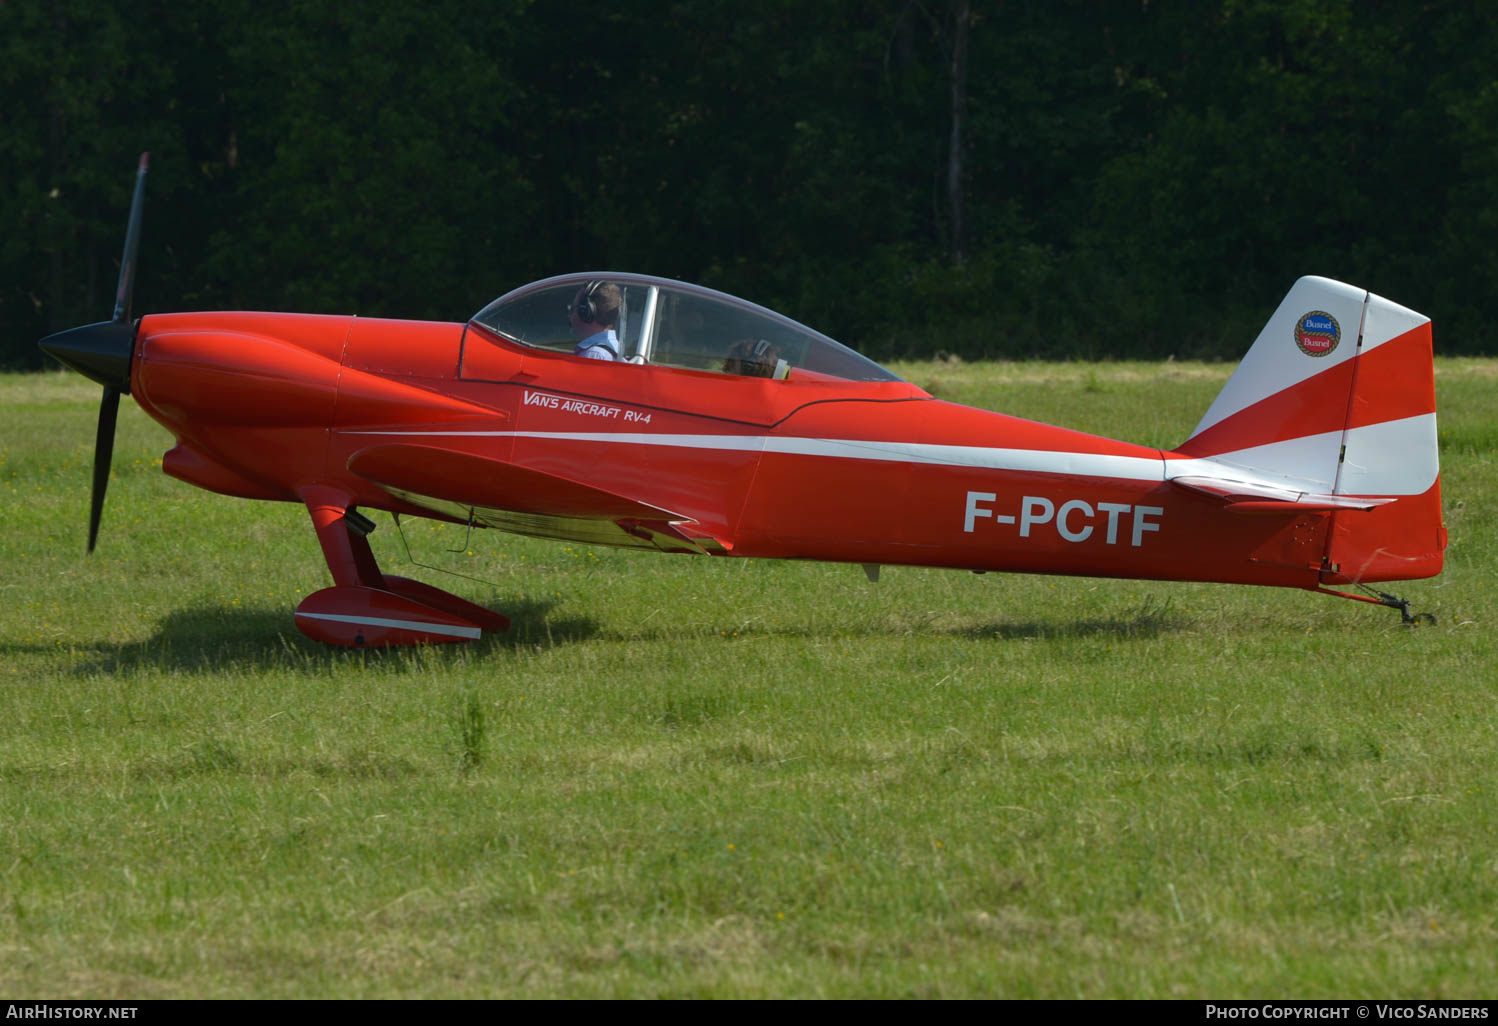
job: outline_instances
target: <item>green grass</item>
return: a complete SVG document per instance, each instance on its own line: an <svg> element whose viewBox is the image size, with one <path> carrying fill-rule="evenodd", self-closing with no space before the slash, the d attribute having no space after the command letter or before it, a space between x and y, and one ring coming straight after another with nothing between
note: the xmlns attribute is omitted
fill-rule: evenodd
<svg viewBox="0 0 1498 1026"><path fill-rule="evenodd" d="M99 550L83 558L97 389L73 375L0 376L0 483L6 527L0 561L0 990L11 995L121 997L539 996L1470 997L1489 995L1498 961L1498 603L1498 362L1454 359L1438 365L1449 568L1440 578L1399 588L1440 625L1405 630L1394 612L1295 591L890 569L872 586L857 567L660 556L549 543L416 522L405 525L415 557L484 581L410 572L513 615L511 633L467 647L359 653L316 646L295 632L290 610L327 577L304 510L204 494L160 474L166 435L126 401ZM1178 445L1227 376L1214 364L925 364L895 369L946 398L1150 444ZM407 565L400 539L384 515L371 542L389 570Z"/></svg>

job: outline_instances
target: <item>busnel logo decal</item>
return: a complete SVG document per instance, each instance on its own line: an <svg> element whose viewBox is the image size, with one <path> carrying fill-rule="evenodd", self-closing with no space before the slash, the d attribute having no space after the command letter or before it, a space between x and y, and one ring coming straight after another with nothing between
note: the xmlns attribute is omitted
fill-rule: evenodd
<svg viewBox="0 0 1498 1026"><path fill-rule="evenodd" d="M1311 311L1298 320L1294 333L1295 342L1302 353L1312 357L1323 357L1335 350L1340 340L1340 328L1336 319L1324 311Z"/></svg>

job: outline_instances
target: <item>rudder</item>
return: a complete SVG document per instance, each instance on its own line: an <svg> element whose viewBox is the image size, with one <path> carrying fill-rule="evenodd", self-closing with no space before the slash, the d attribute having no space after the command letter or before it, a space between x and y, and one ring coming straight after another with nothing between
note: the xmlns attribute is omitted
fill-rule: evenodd
<svg viewBox="0 0 1498 1026"><path fill-rule="evenodd" d="M1441 570L1446 536L1441 521L1430 319L1359 288L1323 278L1305 277L1296 282L1186 443L1174 451L1259 481L1310 494L1383 498L1389 500L1372 508L1333 511L1321 576L1322 582L1343 584L1433 576Z"/></svg>

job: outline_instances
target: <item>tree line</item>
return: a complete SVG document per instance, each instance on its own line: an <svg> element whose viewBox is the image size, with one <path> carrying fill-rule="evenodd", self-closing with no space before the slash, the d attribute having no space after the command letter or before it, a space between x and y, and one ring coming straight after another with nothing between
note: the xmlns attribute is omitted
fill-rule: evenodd
<svg viewBox="0 0 1498 1026"><path fill-rule="evenodd" d="M135 312L251 307L459 321L515 285L566 270L619 269L684 278L770 305L874 356L1238 358L1296 277L1312 273L1351 281L1433 316L1438 352L1494 352L1498 293L1498 22L1483 3L1355 0L867 0L686 0L658 5L531 0L367 2L8 0L0 5L0 157L8 185L0 198L0 365L40 367L40 335L109 316L137 153L152 151Z"/></svg>

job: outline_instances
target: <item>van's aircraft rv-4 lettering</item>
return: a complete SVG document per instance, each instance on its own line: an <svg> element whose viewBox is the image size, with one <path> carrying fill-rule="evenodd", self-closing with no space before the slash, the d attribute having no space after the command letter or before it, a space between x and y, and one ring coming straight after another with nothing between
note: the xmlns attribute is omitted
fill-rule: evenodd
<svg viewBox="0 0 1498 1026"><path fill-rule="evenodd" d="M1296 587L1392 606L1413 623L1407 602L1366 585L1438 575L1446 542L1440 503L1430 320L1362 289L1315 276L1297 281L1187 441L1169 452L943 402L820 333L744 300L669 279L622 273L567 274L511 290L463 324L261 312L130 315L147 159L142 155L132 203L113 319L48 336L42 349L104 387L95 456L88 548L93 551L107 484L119 397L127 392L177 439L162 461L165 473L216 493L305 504L334 582L299 604L294 621L306 636L335 645L368 647L471 640L508 627L508 618L429 585L380 571L367 540L372 509L554 539L726 557L795 558L862 564L873 579L881 564ZM613 323L620 351L615 361L575 356L579 315L589 330Z"/></svg>

